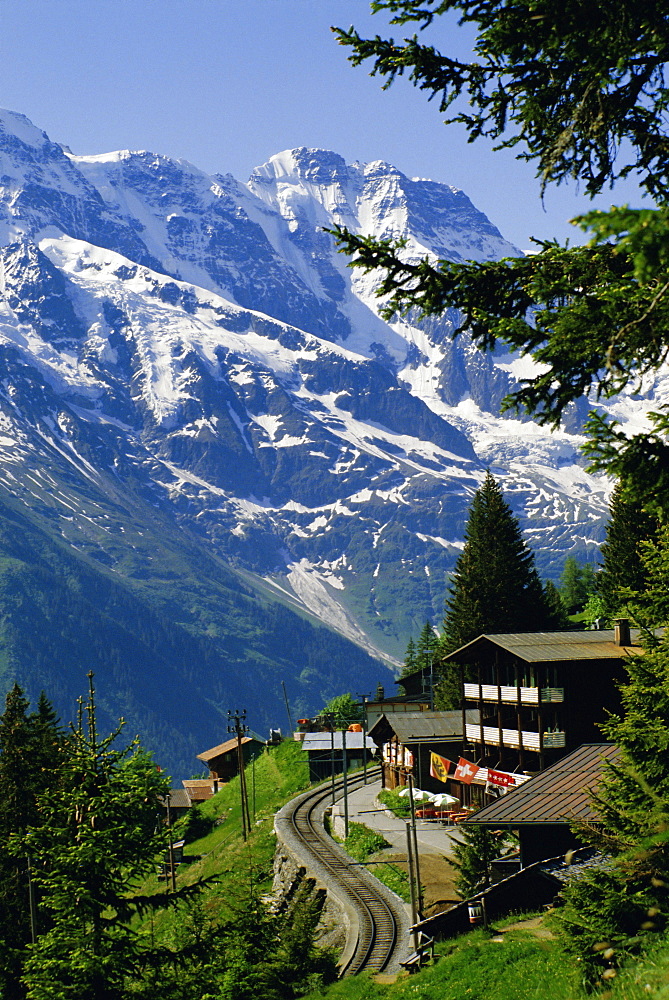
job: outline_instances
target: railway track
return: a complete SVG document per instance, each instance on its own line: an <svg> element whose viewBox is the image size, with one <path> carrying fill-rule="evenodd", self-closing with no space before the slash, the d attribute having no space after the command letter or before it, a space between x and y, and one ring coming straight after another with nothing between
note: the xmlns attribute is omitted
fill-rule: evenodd
<svg viewBox="0 0 669 1000"><path fill-rule="evenodd" d="M331 787L329 783L293 799L278 815L277 832L308 868L317 873L328 889L340 901L349 917L349 935L340 966L340 976L353 975L363 970L382 971L396 967L408 952L408 920L404 904L364 868L352 860L324 830L324 813L331 800ZM360 777L348 777L349 788L357 787L364 780ZM342 795L343 781L335 784L335 794Z"/></svg>

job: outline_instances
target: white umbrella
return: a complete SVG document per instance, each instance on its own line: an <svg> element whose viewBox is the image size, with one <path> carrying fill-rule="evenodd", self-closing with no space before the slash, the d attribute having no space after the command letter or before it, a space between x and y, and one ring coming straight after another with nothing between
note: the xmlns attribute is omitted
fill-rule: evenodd
<svg viewBox="0 0 669 1000"><path fill-rule="evenodd" d="M446 793L437 793L431 797L433 802L438 808L460 805L460 800L456 797Z"/></svg>
<svg viewBox="0 0 669 1000"><path fill-rule="evenodd" d="M414 787L413 794L414 801L418 801L418 802L431 799L430 793ZM409 787L407 785L398 792L399 797L408 797L410 793Z"/></svg>

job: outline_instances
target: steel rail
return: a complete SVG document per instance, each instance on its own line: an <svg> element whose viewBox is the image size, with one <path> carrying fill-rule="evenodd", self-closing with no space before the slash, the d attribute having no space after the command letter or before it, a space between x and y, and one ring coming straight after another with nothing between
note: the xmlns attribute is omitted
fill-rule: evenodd
<svg viewBox="0 0 669 1000"><path fill-rule="evenodd" d="M329 886L335 893L344 896L357 915L357 940L353 949L347 948L347 952L352 952L339 971L341 976L357 974L363 970L382 971L388 966L402 942L398 942L398 928L405 923L402 901L393 902L392 894L367 871L354 862L325 831L323 821L324 805L332 796L332 786L328 784L296 799L289 816L293 831L299 842L303 853L307 853L317 860L334 885ZM363 777L348 776L349 789L362 783ZM341 791L343 784L341 780L336 783L335 789Z"/></svg>

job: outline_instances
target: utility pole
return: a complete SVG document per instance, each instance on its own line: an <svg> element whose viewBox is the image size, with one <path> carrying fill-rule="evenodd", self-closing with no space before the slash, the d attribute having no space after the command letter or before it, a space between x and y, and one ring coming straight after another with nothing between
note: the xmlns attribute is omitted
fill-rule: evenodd
<svg viewBox="0 0 669 1000"><path fill-rule="evenodd" d="M283 680L281 681L285 704L286 709L289 723L289 731L292 733L294 729L292 718L290 710L288 698L285 683Z"/></svg>
<svg viewBox="0 0 669 1000"><path fill-rule="evenodd" d="M171 793L168 791L166 798L168 835L169 839L169 858L170 876L173 894L176 892L175 865L173 836L171 816ZM166 875L166 892L168 879Z"/></svg>
<svg viewBox="0 0 669 1000"><path fill-rule="evenodd" d="M246 787L245 772L242 739L245 733L249 732L249 727L245 725L246 715L246 709L241 712L235 709L235 712L228 711L228 724L227 729L228 733L235 733L237 738L238 763L240 784L242 831L244 842L248 838L251 828Z"/></svg>
<svg viewBox="0 0 669 1000"><path fill-rule="evenodd" d="M411 828L413 844L414 866L416 881L416 896L418 913L422 917L423 904L422 895L422 889L420 877L420 868L417 837L416 827L415 804L413 793L413 775L410 773L407 774L411 813Z"/></svg>
<svg viewBox="0 0 669 1000"><path fill-rule="evenodd" d="M414 928L418 921L416 899L414 876L413 852L411 823L407 820L406 825L407 851L407 864L409 872L409 881L412 921ZM418 942L417 932L413 929L412 936L414 950L417 950Z"/></svg>
<svg viewBox="0 0 669 1000"><path fill-rule="evenodd" d="M348 799L347 774L348 766L346 748L346 729L342 729L342 757L343 779L344 809L344 821L345 839L347 839L349 834L349 822Z"/></svg>
<svg viewBox="0 0 669 1000"><path fill-rule="evenodd" d="M367 748L366 744L367 738L367 709L366 709L368 694L357 694L356 696L361 700L362 710L363 743L362 754L363 752L363 776L364 784L367 785Z"/></svg>
<svg viewBox="0 0 669 1000"><path fill-rule="evenodd" d="M320 718L329 730L330 734L331 750L330 760L331 764L331 805L334 806L335 802L335 756L334 733L334 714L330 712L325 712L321 714Z"/></svg>

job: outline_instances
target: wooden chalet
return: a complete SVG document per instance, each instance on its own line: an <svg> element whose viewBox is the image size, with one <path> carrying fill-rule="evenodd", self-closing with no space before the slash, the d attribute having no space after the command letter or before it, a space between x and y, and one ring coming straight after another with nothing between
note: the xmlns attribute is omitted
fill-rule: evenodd
<svg viewBox="0 0 669 1000"><path fill-rule="evenodd" d="M416 787L433 792L446 792L460 797L460 785L451 781L444 783L430 776L430 756L433 752L455 763L462 754L463 742L463 720L461 711L427 711L383 714L369 731L369 735L381 749L382 763L382 779L384 787L393 788L406 785L408 773L412 775ZM466 717L469 724L478 721L478 711L470 710Z"/></svg>
<svg viewBox="0 0 669 1000"><path fill-rule="evenodd" d="M238 738L235 736L225 742L197 755L197 759L206 764L210 772L210 783L217 784L213 791L218 791L218 784L224 783L239 774ZM260 737L253 735L241 737L243 761L245 766L262 751L266 744Z"/></svg>
<svg viewBox="0 0 669 1000"><path fill-rule="evenodd" d="M508 828L517 832L520 845L520 862L522 867L564 854L569 850L584 847L570 826L575 822L596 823L598 818L591 794L597 790L607 762L614 764L620 759L620 751L614 744L594 743L581 746L531 779L516 787L473 814L466 820L466 824L496 828Z"/></svg>
<svg viewBox="0 0 669 1000"><path fill-rule="evenodd" d="M601 739L599 724L620 707L618 684L625 678L624 662L629 655L643 653L638 630L630 630L625 619L621 620L615 630L517 633L483 635L450 654L447 659L461 666L463 694L463 723L466 753L482 765L505 770L540 771L582 744ZM478 721L472 722L466 716L473 708L479 711Z"/></svg>

